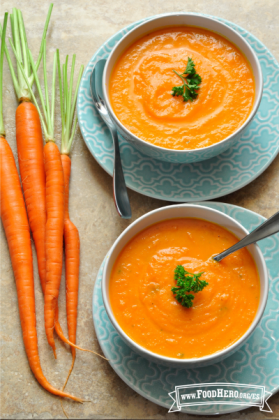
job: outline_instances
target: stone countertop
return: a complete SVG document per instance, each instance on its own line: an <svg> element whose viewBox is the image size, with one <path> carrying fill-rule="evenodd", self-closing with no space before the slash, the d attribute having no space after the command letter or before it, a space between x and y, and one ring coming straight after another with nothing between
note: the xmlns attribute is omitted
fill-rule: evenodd
<svg viewBox="0 0 279 420"><path fill-rule="evenodd" d="M251 32L265 44L279 61L279 20L279 0L195 0L141 0L137 2L130 0L56 0L48 33L48 57L51 62L55 49L59 46L62 59L67 54L77 53L77 68L82 63L86 65L93 54L103 42L121 28L142 18L160 13L180 11L202 12L230 20ZM80 286L77 341L86 348L101 352L93 327L91 298L94 282L101 262L114 241L127 225L145 213L169 203L142 196L129 190L133 217L131 221L121 220L115 210L112 195L112 179L96 162L90 154L78 130L72 154L72 173L70 195L70 211L72 219L79 229L81 240ZM32 376L24 350L20 325L15 284L5 236L1 225L1 418L64 418L59 399L44 391ZM143 398L128 387L105 361L89 353L79 352L67 389L75 395L82 396L92 401L81 405L66 400L64 406L70 418L125 418L160 419L166 417L170 419L194 419L198 417L179 413L167 414L167 410ZM261 176L244 188L218 200L247 208L267 217L278 211L279 195L279 156ZM70 351L57 338L58 361L54 360L52 352L46 341L43 318L43 300L36 267L36 258L34 253L38 339L42 366L49 381L58 388L62 387L71 363ZM1 23L5 11L11 12L11 6L19 7L23 13L30 47L36 57L49 2L38 0L31 5L30 0L2 0L0 7ZM6 62L4 76L4 118L8 140L17 159L14 116L17 104ZM279 394L272 396L269 401L274 414L265 414L254 408L231 414L220 416L221 420L279 418ZM66 330L65 315L65 291L62 283L59 301L61 326ZM57 119L56 138L60 141L60 125Z"/></svg>

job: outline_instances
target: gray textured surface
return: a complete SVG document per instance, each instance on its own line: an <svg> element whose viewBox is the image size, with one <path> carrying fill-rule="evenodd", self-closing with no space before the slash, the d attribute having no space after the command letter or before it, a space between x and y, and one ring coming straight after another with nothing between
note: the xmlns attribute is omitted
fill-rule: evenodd
<svg viewBox="0 0 279 420"><path fill-rule="evenodd" d="M59 47L61 55L77 53L77 65L86 64L99 46L116 31L136 20L159 13L178 11L202 12L228 19L250 31L264 43L279 61L279 4L278 0L236 0L232 1L202 0L141 0L137 2L130 0L82 0L56 0L48 35L48 55L50 62L55 48ZM84 347L100 351L93 327L91 300L93 286L98 269L108 249L129 222L118 218L112 198L112 180L98 165L90 155L78 132L72 154L72 172L70 198L70 210L72 219L79 229L81 238L81 267L77 341ZM23 347L14 280L6 242L1 226L1 418L64 418L59 399L45 392L38 384L31 373ZM67 389L74 394L92 401L81 405L67 401L64 405L70 417L77 418L140 418L160 419L166 416L170 419L194 419L198 417L181 414L167 414L167 410L144 399L124 384L105 361L91 354L79 352L74 370ZM242 206L268 217L278 210L279 196L279 157L261 176L245 188L221 199L225 202ZM43 301L34 257L36 288L37 321L41 362L45 373L51 384L61 388L72 360L69 351L57 339L58 361L54 359L45 337L43 318ZM24 0L19 1L1 0L0 8L1 22L4 11L11 11L12 6L20 7L24 16L30 47L36 57L39 47L39 41L49 2ZM14 115L17 105L9 73L5 64L4 83L4 116L8 140L16 156ZM261 413L257 408L219 417L223 419L279 419L279 394L269 399L273 414ZM134 220L148 211L167 204L129 191ZM66 331L65 316L65 295L62 284L60 296L60 317L62 326ZM59 121L57 120L56 138L60 139Z"/></svg>

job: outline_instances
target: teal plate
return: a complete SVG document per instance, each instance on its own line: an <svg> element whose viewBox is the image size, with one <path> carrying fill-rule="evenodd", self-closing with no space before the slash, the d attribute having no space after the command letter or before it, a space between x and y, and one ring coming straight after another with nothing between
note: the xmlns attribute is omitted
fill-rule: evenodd
<svg viewBox="0 0 279 420"><path fill-rule="evenodd" d="M265 386L265 390L275 394L279 389L279 330L278 326L279 316L279 234L278 234L258 242L267 263L270 282L269 297L263 318L253 334L240 350L222 362L207 367L196 369L182 369L170 368L150 362L133 351L123 341L113 327L106 313L103 303L101 289L101 281L104 261L99 271L94 288L93 299L93 318L96 334L104 354L108 359L112 367L122 380L135 391L147 399L159 405L169 409L173 402L167 393L175 391L175 386L214 382L247 384ZM218 210L229 215L239 222L249 231L254 229L265 220L262 216L248 210L235 206L221 203L211 202L200 204ZM211 404L211 405L182 408L183 412L204 415L222 414L235 411L239 411L245 408L232 405Z"/></svg>
<svg viewBox="0 0 279 420"><path fill-rule="evenodd" d="M276 156L279 150L279 66L272 54L260 41L247 31L240 27L223 19L215 18L231 27L241 34L250 44L256 53L260 61L263 73L264 85L263 97L258 111L249 129L235 145L235 146L222 154L206 161L189 164L177 164L159 161L142 154L124 139L120 137L120 147L126 183L128 187L142 194L159 199L175 202L198 201L208 200L228 194L241 188L255 179L269 166ZM82 78L78 96L78 102L77 109L80 128L85 142L90 152L101 166L112 176L114 155L112 140L109 131L99 116L93 105L90 92L89 80L93 67L98 60L107 57L114 46L128 31L145 20L141 20L125 28L117 33L102 45L94 55L86 68Z"/></svg>

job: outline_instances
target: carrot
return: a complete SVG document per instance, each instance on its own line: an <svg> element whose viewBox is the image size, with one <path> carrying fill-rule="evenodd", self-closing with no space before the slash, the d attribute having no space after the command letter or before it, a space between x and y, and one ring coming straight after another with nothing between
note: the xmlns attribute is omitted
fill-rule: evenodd
<svg viewBox="0 0 279 420"><path fill-rule="evenodd" d="M53 334L55 319L55 314L58 302L59 290L62 272L63 256L63 239L64 217L64 181L63 170L60 156L60 152L56 144L52 141L48 141L45 146L44 150L46 178L46 207L47 213L46 236L46 276L45 299L45 305L44 309L45 315L45 328L48 341L53 350L56 359L55 344Z"/></svg>
<svg viewBox="0 0 279 420"><path fill-rule="evenodd" d="M17 141L17 146L19 157L19 163L26 205L29 218L30 227L32 232L37 253L39 273L43 293L45 293L46 277L46 259L45 254L46 232L46 186L44 162L43 142L39 117L37 109L31 102L24 101L18 107L16 113L16 128L17 140L19 137L21 141ZM58 331L59 336L63 336L63 332L58 321L54 328ZM37 133L37 140L33 140Z"/></svg>
<svg viewBox="0 0 279 420"><path fill-rule="evenodd" d="M73 369L75 361L76 353L75 348L85 351L89 351L107 360L106 358L90 350L85 350L71 344L76 342L77 316L79 278L80 247L79 232L70 219L69 212L69 186L71 170L71 160L69 156L74 136L77 123L77 116L74 120L74 115L79 85L84 67L81 66L79 73L75 91L72 100L72 93L75 62L76 57L74 53L72 61L70 80L69 85L67 76L68 56L66 56L66 60L62 67L62 75L60 66L59 51L57 50L58 71L60 95L60 102L62 129L61 150L61 158L64 174L64 234L66 269L66 302L68 331L72 353L72 363L62 390L64 390ZM65 414L63 406L62 407Z"/></svg>
<svg viewBox="0 0 279 420"><path fill-rule="evenodd" d="M17 128L17 141L21 174L28 213L38 256L40 278L45 297L45 328L48 341L51 346L56 357L53 334L55 314L62 270L63 229L64 219L64 181L60 153L54 142L54 102L56 54L54 62L54 69L52 105L52 110L50 110L47 87L46 72L46 65L45 36L52 8L51 4L49 11L37 63L31 62L31 54L28 48L25 30L21 12L14 8L11 17L13 40L12 47L17 58L18 74L18 80L13 77L16 92L21 103L18 109L16 122L21 124ZM43 112L47 119L47 128L46 145L43 152L42 136L40 128L39 115L39 109L33 105L28 103L34 96L31 89L42 55L43 55L44 72L46 91L46 103L43 107ZM61 201L61 208L55 206ZM42 127L46 129L44 122ZM44 159L45 163L45 174L44 171ZM27 120L27 116L32 117Z"/></svg>
<svg viewBox="0 0 279 420"><path fill-rule="evenodd" d="M46 242L47 264L45 298L45 321L46 331L49 343L53 349L56 358L55 345L52 331L54 326L59 337L65 342L71 345L75 344L75 335L69 335L70 341L64 335L58 320L58 299L61 276L62 272L63 244L63 232L65 228L64 221L64 174L59 149L55 143L50 142L45 145L46 190L47 214ZM67 262L66 264L66 277L68 271ZM73 324L69 327L73 329ZM72 347L72 352L76 350Z"/></svg>
<svg viewBox="0 0 279 420"><path fill-rule="evenodd" d="M53 142L54 134L54 109L55 77L56 57L55 55L54 66L53 78L52 87L52 108L51 113L48 98L48 93L46 75L46 50L45 39L43 45L44 67L45 87L46 97L46 101L44 101L42 90L38 79L36 66L30 51L29 49L29 58L31 66L34 76L43 108L43 112L45 119L43 117L27 76L26 75L18 54L12 42L10 42L19 68L27 86L30 94L39 114L45 136L47 142ZM59 323L58 318L58 305L56 308L55 321L55 325L54 327L57 333L61 340L73 347L82 351L90 352L99 356L107 360L105 357L91 350L84 349L76 345L66 338ZM77 90L76 88L75 97L75 102L77 95ZM80 80L82 72L80 72L79 76L79 80ZM6 52L6 56L9 57L7 51ZM57 58L59 57L57 49ZM12 73L12 65L10 69ZM42 283L43 289L44 292L44 287ZM71 144L72 137L70 142ZM75 124L76 125L76 119ZM64 174L63 177L64 180ZM53 339L53 333L52 336Z"/></svg>
<svg viewBox="0 0 279 420"><path fill-rule="evenodd" d="M48 382L43 373L41 368L38 350L36 325L35 306L35 301L31 241L28 221L19 179L12 151L4 137L0 135L0 156L1 162L0 183L0 195L1 217L9 248L16 284L18 299L21 324L24 344L30 367L35 377L42 386L48 391L58 396L67 397L79 402L84 401L67 393L60 391L55 388Z"/></svg>
<svg viewBox="0 0 279 420"><path fill-rule="evenodd" d="M43 149L43 141L39 115L37 109L31 102L32 98L25 80L17 65L17 77L14 71L7 48L6 54L19 104L16 113L16 137L20 172L30 227L32 232L37 255L39 275L43 291L45 286L46 267L45 250L46 203L45 202L45 179ZM22 14L20 10L14 8L11 17L11 21L13 41L17 53L21 59L25 76L32 87L34 80L34 75L31 68L28 51L27 39ZM43 33L39 56L35 67L38 68L42 57L43 48L43 44L48 27L53 5L51 4L48 13Z"/></svg>
<svg viewBox="0 0 279 420"><path fill-rule="evenodd" d="M31 242L29 226L23 196L14 158L10 147L5 138L5 132L3 120L2 105L2 86L5 37L8 15L6 12L5 15L2 34L0 66L0 164L0 213L8 244L16 284L19 307L19 311L25 349L31 369L35 377L42 386L48 391L56 395L63 397L67 397L82 403L82 400L62 391L56 389L48 382L43 373L41 368L38 351L36 325L33 268Z"/></svg>
<svg viewBox="0 0 279 420"><path fill-rule="evenodd" d="M66 270L66 299L67 321L69 340L75 344L76 342L77 316L78 297L79 277L80 249L80 242L78 229L75 226L70 219L69 214L69 184L71 169L71 159L66 155L61 154L61 158L64 175L65 194L64 233L65 252ZM67 379L68 379L73 368L76 354L76 349L72 346L72 365ZM67 380L64 386L65 387Z"/></svg>
<svg viewBox="0 0 279 420"><path fill-rule="evenodd" d="M60 102L62 129L61 150L61 158L64 175L64 233L66 268L66 298L67 320L69 338L72 343L76 343L77 314L79 278L80 249L79 231L70 219L69 212L69 185L71 170L71 160L69 156L70 151L77 123L77 117L73 122L79 84L82 76L83 66L81 66L74 96L72 102L72 90L74 73L75 59L76 55L73 55L71 70L70 82L68 86L67 68L68 58L67 55L65 64L62 67L62 77L60 65L59 51L57 51L58 68L60 95ZM72 346L72 362L62 390L64 390L74 367L77 346ZM65 411L61 400L61 404L64 414L68 417ZM103 356L98 355L106 360ZM58 319L58 311L57 313L57 321Z"/></svg>
<svg viewBox="0 0 279 420"><path fill-rule="evenodd" d="M16 115L16 128L17 146L19 158L19 164L27 211L30 226L33 236L37 254L39 273L43 293L45 293L46 273L45 243L46 227L46 202L44 157L43 148L43 142L39 115L36 107L26 96L17 108ZM64 341L72 344L64 335L57 318L55 325L55 329L59 337Z"/></svg>
<svg viewBox="0 0 279 420"><path fill-rule="evenodd" d="M46 179L45 191L46 209L45 242L46 268L44 297L45 303L44 307L46 336L49 343L53 350L56 359L56 354L53 334L58 297L62 271L63 245L64 209L64 178L62 165L59 150L54 141L54 119L55 97L55 88L56 70L57 54L55 53L53 65L52 94L50 107L48 92L46 61L46 41L44 38L43 43L43 64L45 88L45 101L38 79L36 66L29 49L26 61L32 70L35 79L42 105L45 120L44 120L35 97L29 80L21 60L20 53L20 49L16 49L15 45L11 41L11 45L23 78L32 99L35 104L41 120L43 129L45 134L46 144L44 148L45 173Z"/></svg>
<svg viewBox="0 0 279 420"><path fill-rule="evenodd" d="M35 106L29 101L22 101L18 107L16 113L16 134L19 165L26 206L30 227L33 237L37 255L39 275L43 291L45 290L46 274L45 241L46 217L45 180L45 175L43 149L43 141L39 115Z"/></svg>
<svg viewBox="0 0 279 420"><path fill-rule="evenodd" d="M26 78L24 79L28 85L29 91L36 106L41 119L43 128L45 133L46 144L44 148L45 173L46 177L46 228L45 241L46 263L46 280L44 298L44 307L45 329L48 342L52 348L56 359L56 353L53 332L55 325L55 315L58 304L59 291L62 272L63 254L64 203L64 178L59 149L55 143L54 134L55 85L56 75L57 52L55 53L53 65L52 91L51 100L51 107L49 102L47 78L46 59L46 42L44 39L43 44L43 63L45 90L45 101L38 79L36 66L29 50L29 58L41 101L42 106L45 117L45 123L33 93L31 87ZM18 63L22 69L18 55L13 47Z"/></svg>
<svg viewBox="0 0 279 420"><path fill-rule="evenodd" d="M67 322L68 326L69 340L75 344L76 342L77 307L78 303L79 270L80 256L79 258L80 250L80 242L78 229L75 226L70 219L69 214L69 184L71 169L71 160L69 156L62 154L61 158L64 176L65 194L64 231L65 252L66 268L66 288ZM72 348L73 354L76 348Z"/></svg>
<svg viewBox="0 0 279 420"><path fill-rule="evenodd" d="M43 293L45 293L45 270L45 241L46 209L45 186L45 175L43 149L42 141L32 142L32 135L37 128L42 138L38 112L35 106L30 102L23 102L17 109L16 115L17 119L17 135L25 140L18 143L19 163L22 173L26 174L22 176L26 207L32 206L32 199L29 199L30 189L32 189L40 200L36 200L37 212L32 208L29 213L29 220L31 231L32 231L37 252L39 271ZM65 337L58 320L58 309L55 324L55 330L58 335L63 341L72 346L76 342L73 338L73 334L69 335L70 341ZM37 148L34 154L36 158L34 158L33 166L35 166L33 173L30 170L28 175L28 167L30 162L25 152ZM29 125L22 121L25 119L32 123L31 131ZM77 346L78 349L85 351L90 351L82 348ZM34 218L30 217L33 211ZM21 147L23 142L26 147ZM28 184L30 188L25 187ZM28 143L31 143L30 148ZM32 230L32 223L34 226ZM24 109L22 106L24 103Z"/></svg>
<svg viewBox="0 0 279 420"><path fill-rule="evenodd" d="M77 84L72 104L72 92L75 62L75 53L73 56L71 69L70 82L68 86L67 68L68 62L68 55L65 63L62 67L62 76L60 66L59 51L57 52L59 84L60 92L60 102L62 129L61 150L61 158L64 175L64 202L65 206L64 217L64 232L65 254L66 282L66 302L67 322L69 338L71 342L76 343L77 316L79 277L80 249L79 231L70 219L69 212L69 185L71 169L71 160L69 155L76 127L77 119L73 122L78 89L83 70L82 65L79 73ZM72 346L72 363L67 377L63 387L64 389L70 376L74 366L76 354L76 350Z"/></svg>

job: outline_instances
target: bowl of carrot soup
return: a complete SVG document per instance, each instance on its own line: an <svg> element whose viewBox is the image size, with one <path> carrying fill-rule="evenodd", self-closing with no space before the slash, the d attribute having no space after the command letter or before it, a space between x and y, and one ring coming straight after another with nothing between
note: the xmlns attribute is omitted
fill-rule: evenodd
<svg viewBox="0 0 279 420"><path fill-rule="evenodd" d="M130 225L119 237L111 248L105 264L102 282L102 290L104 305L112 324L121 337L133 350L152 361L174 367L201 367L221 361L241 347L255 329L263 314L267 299L268 289L268 277L266 265L262 253L256 244L233 253L220 262L215 262L212 257L231 246L248 233L240 224L230 217L216 210L197 205L183 204L157 209L143 216Z"/></svg>
<svg viewBox="0 0 279 420"><path fill-rule="evenodd" d="M120 134L142 152L152 157L165 161L181 163L200 161L216 156L232 146L249 126L260 104L263 86L262 74L259 61L253 50L243 37L230 27L212 18L193 14L179 13L158 16L138 26L123 37L111 52L105 67L103 77L103 86L104 98L110 114Z"/></svg>

